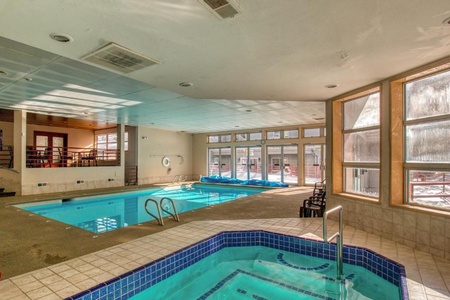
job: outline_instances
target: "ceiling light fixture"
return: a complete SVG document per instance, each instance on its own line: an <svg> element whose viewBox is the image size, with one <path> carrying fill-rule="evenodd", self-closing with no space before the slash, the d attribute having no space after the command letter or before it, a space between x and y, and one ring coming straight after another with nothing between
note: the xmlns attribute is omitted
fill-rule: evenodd
<svg viewBox="0 0 450 300"><path fill-rule="evenodd" d="M336 84L331 84L324 86L329 89L332 89L338 87L338 85Z"/></svg>
<svg viewBox="0 0 450 300"><path fill-rule="evenodd" d="M183 82L179 84L181 87L192 87L193 85L193 83L187 82Z"/></svg>
<svg viewBox="0 0 450 300"><path fill-rule="evenodd" d="M444 19L442 23L445 25L450 25L450 17L449 17L445 19Z"/></svg>
<svg viewBox="0 0 450 300"><path fill-rule="evenodd" d="M50 34L50 36L53 40L63 43L73 42L73 38L65 34L54 33Z"/></svg>

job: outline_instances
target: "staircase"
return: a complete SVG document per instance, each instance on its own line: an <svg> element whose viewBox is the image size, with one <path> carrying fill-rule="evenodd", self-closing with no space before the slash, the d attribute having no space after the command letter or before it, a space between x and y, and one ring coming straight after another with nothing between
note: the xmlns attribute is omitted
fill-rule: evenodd
<svg viewBox="0 0 450 300"><path fill-rule="evenodd" d="M3 191L5 190L4 188L0 188L0 197L8 197L15 196L16 194L16 192L7 192Z"/></svg>

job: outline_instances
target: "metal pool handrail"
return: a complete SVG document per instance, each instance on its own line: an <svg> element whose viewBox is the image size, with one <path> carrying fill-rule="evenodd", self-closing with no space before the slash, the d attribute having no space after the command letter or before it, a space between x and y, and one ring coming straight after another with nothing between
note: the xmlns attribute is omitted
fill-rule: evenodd
<svg viewBox="0 0 450 300"><path fill-rule="evenodd" d="M164 225L164 221L163 220L160 208L160 206L156 200L150 198L148 199L147 199L144 206L146 211L148 214L156 219L157 219L159 225L163 226ZM148 202L152 202L155 203L158 213L159 216L157 216L150 212L147 208L147 206Z"/></svg>
<svg viewBox="0 0 450 300"><path fill-rule="evenodd" d="M161 210L167 213L173 217L175 221L179 222L180 221L176 208L174 201L171 198L167 197L163 197L162 199L161 197L160 204ZM165 209L164 210L163 204L163 200L168 200L172 205L174 212L175 213L172 213L169 211Z"/></svg>
<svg viewBox="0 0 450 300"><path fill-rule="evenodd" d="M325 243L329 243L331 241L336 237L337 249L336 257L337 265L337 280L341 280L343 276L343 242L342 244L343 239L343 235L342 212L343 210L342 206L338 206L325 212L323 216L323 239ZM329 213L334 213L332 212L339 211L339 231L334 234L329 238L327 238L327 217Z"/></svg>

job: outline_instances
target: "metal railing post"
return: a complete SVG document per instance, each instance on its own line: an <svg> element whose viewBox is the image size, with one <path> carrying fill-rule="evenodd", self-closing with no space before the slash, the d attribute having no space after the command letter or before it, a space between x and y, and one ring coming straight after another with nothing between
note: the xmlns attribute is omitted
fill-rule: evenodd
<svg viewBox="0 0 450 300"><path fill-rule="evenodd" d="M343 276L343 228L342 213L343 209L341 205L334 208L325 212L323 216L323 238L324 242L328 244L331 241L336 238L337 249L336 253L337 271L337 280L341 280ZM329 238L327 238L327 217L329 213L334 213L332 212L339 211L339 231L334 234Z"/></svg>

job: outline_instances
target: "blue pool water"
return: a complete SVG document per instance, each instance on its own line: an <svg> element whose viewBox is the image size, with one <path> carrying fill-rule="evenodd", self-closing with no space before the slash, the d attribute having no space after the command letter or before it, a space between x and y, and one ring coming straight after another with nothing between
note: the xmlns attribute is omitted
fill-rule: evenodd
<svg viewBox="0 0 450 300"><path fill-rule="evenodd" d="M149 221L155 219L145 212L145 203L148 198L158 201L164 197L172 198L179 213L201 208L230 201L268 190L263 188L239 187L229 187L195 184L191 185L180 185L161 188L154 188L126 193L118 193L86 198L62 199L35 203L21 204L15 206L27 211L96 233L101 233L132 225ZM149 203L148 210L157 216L157 208L153 203ZM164 204L165 209L173 212L167 200Z"/></svg>
<svg viewBox="0 0 450 300"><path fill-rule="evenodd" d="M307 239L264 231L233 231L223 232L115 278L66 299L77 300L110 299L114 300L137 299L247 299L269 300L290 299L322 299L326 300L343 299L409 299L406 282L405 270L403 266L370 250L361 247L343 246L344 278L341 282L335 279L336 273L335 265L336 245ZM189 272L187 278L183 272Z"/></svg>
<svg viewBox="0 0 450 300"><path fill-rule="evenodd" d="M339 299L342 293L344 299L375 299L398 300L400 295L398 287L363 268L358 266L344 265L345 280L336 280L336 262L332 261L260 246L254 247L239 247L225 248L213 254L165 280L134 296L129 300L163 299L167 300L190 299L293 299Z"/></svg>

